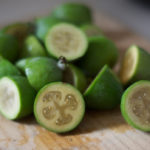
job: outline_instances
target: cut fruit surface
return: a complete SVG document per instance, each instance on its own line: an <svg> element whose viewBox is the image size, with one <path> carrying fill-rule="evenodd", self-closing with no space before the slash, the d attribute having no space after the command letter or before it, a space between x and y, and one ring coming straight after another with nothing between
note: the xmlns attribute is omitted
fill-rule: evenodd
<svg viewBox="0 0 150 150"><path fill-rule="evenodd" d="M87 105L88 108L95 109L111 109L115 107L119 104L120 104L120 101L123 89L121 84L117 77L106 64L91 83L84 93L85 101Z"/></svg>
<svg viewBox="0 0 150 150"><path fill-rule="evenodd" d="M0 79L0 111L6 118L11 119L17 119L29 115L27 114L31 114L33 109L32 110L34 99L35 93L34 89L30 86L26 78L25 77L17 76L12 76L10 77L4 77Z"/></svg>
<svg viewBox="0 0 150 150"><path fill-rule="evenodd" d="M123 59L122 65L120 69L120 78L122 83L125 84L131 83L135 81L142 80L149 80L150 78L150 73L149 69L150 63L150 54L141 48L135 45L132 45L127 51Z"/></svg>
<svg viewBox="0 0 150 150"><path fill-rule="evenodd" d="M150 81L146 81L142 80L144 81L139 81L130 86L124 93L122 97L121 104L121 108L122 114L126 121L132 126L138 129L145 131L150 131Z"/></svg>
<svg viewBox="0 0 150 150"><path fill-rule="evenodd" d="M46 37L45 43L47 50L49 53L51 55L57 58L58 58L61 56L65 57L66 59L71 61L72 60L78 59L78 58L82 57L85 53L87 49L88 44L87 39L84 33L78 28L70 24L66 23L59 23L51 28L48 32L47 36Z"/></svg>
<svg viewBox="0 0 150 150"><path fill-rule="evenodd" d="M40 90L37 95L36 98L34 105L34 112L36 119L40 125L41 124L44 127L51 131L58 133L62 133L67 132L75 128L81 121L84 115L85 110L85 106L83 98L79 91L69 84L64 83L60 82L56 82L47 85Z"/></svg>

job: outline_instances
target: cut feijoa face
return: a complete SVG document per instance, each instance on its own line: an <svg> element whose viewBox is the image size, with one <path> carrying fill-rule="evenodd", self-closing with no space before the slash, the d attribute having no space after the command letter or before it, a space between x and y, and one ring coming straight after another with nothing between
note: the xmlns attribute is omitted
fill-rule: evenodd
<svg viewBox="0 0 150 150"><path fill-rule="evenodd" d="M120 103L122 92L123 91L122 86L116 75L115 75L107 65L105 65L98 74L95 78L91 83L84 93L84 96L87 107L91 109L111 109L115 107Z"/></svg>
<svg viewBox="0 0 150 150"><path fill-rule="evenodd" d="M56 82L47 85L40 90L37 95L35 100L34 107L34 112L36 119L40 125L41 124L44 127L51 131L58 133L62 133L67 132L75 128L81 121L84 115L85 109L85 104L82 96L80 92L72 86L69 84L64 83L60 82Z"/></svg>
<svg viewBox="0 0 150 150"><path fill-rule="evenodd" d="M124 118L129 124L135 128L145 131L150 131L150 81L142 80L133 84L128 88L127 89L124 93L122 97L121 104L121 111Z"/></svg>
<svg viewBox="0 0 150 150"><path fill-rule="evenodd" d="M135 45L132 45L127 51L125 54L120 71L120 78L122 83L125 84L131 83L140 80L149 80L150 78L150 73L149 69L150 63L150 54L143 49Z"/></svg>
<svg viewBox="0 0 150 150"><path fill-rule="evenodd" d="M9 119L18 119L28 115L32 113L33 109L33 105L35 96L35 92L33 88L30 85L25 77L17 76L12 76L6 77L7 76L0 78L0 111L3 115L4 116Z"/></svg>
<svg viewBox="0 0 150 150"><path fill-rule="evenodd" d="M58 58L61 56L65 57L68 61L74 60L79 58L83 56L85 53L87 49L88 44L86 36L83 31L82 31L77 27L71 24L65 23L59 23L51 28L48 32L45 41L45 45L47 49L48 53L54 57Z"/></svg>

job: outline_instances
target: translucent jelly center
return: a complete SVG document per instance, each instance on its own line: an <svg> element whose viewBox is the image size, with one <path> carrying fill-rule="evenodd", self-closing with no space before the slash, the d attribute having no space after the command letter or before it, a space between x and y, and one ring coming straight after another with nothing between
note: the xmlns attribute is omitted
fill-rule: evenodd
<svg viewBox="0 0 150 150"><path fill-rule="evenodd" d="M144 88L140 88L134 92L130 98L130 105L132 112L138 119L142 124L145 124L150 125L150 88L148 87L142 87Z"/></svg>
<svg viewBox="0 0 150 150"><path fill-rule="evenodd" d="M50 91L46 93L43 97L43 102L48 104L45 105L47 106L42 109L42 113L45 118L49 120L55 118L55 124L58 125L63 125L71 122L73 117L72 118L71 112L70 112L66 110L71 110L73 111L77 109L78 104L76 99L74 95L70 93L69 93L64 97L66 98L62 98L62 93L59 91ZM59 114L59 116L56 115L56 110Z"/></svg>
<svg viewBox="0 0 150 150"><path fill-rule="evenodd" d="M129 50L125 55L123 59L123 62L121 68L120 74L120 78L122 82L123 83L129 82L128 81L132 76L135 70L136 61L134 61L138 58L136 58L137 56L136 49L132 48L132 50Z"/></svg>
<svg viewBox="0 0 150 150"><path fill-rule="evenodd" d="M63 30L60 30L53 35L53 41L52 41L56 48L60 50L61 51L66 52L74 50L77 50L79 45L79 42L78 37L74 32L65 30L61 29Z"/></svg>

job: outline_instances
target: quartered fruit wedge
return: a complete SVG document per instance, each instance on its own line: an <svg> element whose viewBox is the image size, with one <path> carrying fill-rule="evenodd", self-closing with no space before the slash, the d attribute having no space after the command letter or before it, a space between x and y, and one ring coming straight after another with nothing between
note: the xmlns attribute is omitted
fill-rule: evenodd
<svg viewBox="0 0 150 150"><path fill-rule="evenodd" d="M61 56L65 57L68 61L71 61L79 58L83 56L85 53L87 49L88 43L85 33L77 27L71 24L65 23L61 23L57 24L51 28L50 29L47 34L45 41L45 45L47 49L48 53L54 57L58 58Z"/></svg>
<svg viewBox="0 0 150 150"><path fill-rule="evenodd" d="M120 71L120 78L123 84L127 84L140 80L149 80L150 78L150 73L149 69L150 63L150 54L143 49L136 45L131 45L133 46L130 46L128 50L127 50L123 59L122 65Z"/></svg>
<svg viewBox="0 0 150 150"><path fill-rule="evenodd" d="M150 131L150 81L142 80L140 81L139 81L130 86L124 93L122 97L121 104L121 111L123 116L128 123L132 126L138 129L145 131Z"/></svg>
<svg viewBox="0 0 150 150"><path fill-rule="evenodd" d="M36 119L40 125L41 124L44 127L51 131L58 133L62 133L67 132L75 128L81 121L84 115L85 109L85 104L82 96L80 92L72 86L69 84L64 83L60 82L56 82L47 85L40 90L37 95L35 100L34 107L34 112Z"/></svg>

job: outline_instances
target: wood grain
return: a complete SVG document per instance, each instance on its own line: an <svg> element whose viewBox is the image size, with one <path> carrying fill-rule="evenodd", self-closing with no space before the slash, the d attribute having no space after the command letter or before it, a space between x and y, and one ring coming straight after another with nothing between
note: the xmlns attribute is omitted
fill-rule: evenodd
<svg viewBox="0 0 150 150"><path fill-rule="evenodd" d="M87 111L85 117L80 125L73 131L67 134L58 135L48 131L39 126L35 121L33 115L18 121L11 121L7 120L0 115L0 150L128 150L126 149L133 150L149 150L150 144L150 137L149 133L145 133L132 128L125 122L121 115L119 108L109 111ZM139 36L133 33L128 29L122 25L121 25L109 17L105 15L100 13L96 13L95 16L97 25L98 24L106 35L116 43L120 51L120 60L124 52L127 47L132 44L137 44L146 49L150 52L150 42ZM118 70L119 66L118 64L115 69Z"/></svg>

